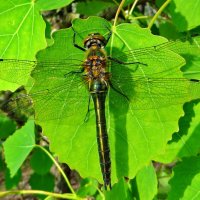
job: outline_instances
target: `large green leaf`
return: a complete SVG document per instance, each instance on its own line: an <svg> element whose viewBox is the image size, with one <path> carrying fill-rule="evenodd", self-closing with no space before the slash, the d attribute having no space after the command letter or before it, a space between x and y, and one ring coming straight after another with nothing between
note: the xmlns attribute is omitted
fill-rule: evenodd
<svg viewBox="0 0 200 200"><path fill-rule="evenodd" d="M29 59L34 60L36 52L46 46L45 35L45 24L40 13L39 14L40 9L37 5L37 1L24 0L6 1L1 0L0 16L1 26L0 36L1 40L0 51L0 57L3 58Z"/></svg>
<svg viewBox="0 0 200 200"><path fill-rule="evenodd" d="M27 60L35 60L35 55L39 50L44 48L47 46L45 38L45 23L40 12L42 10L54 9L66 5L72 1L68 1L70 0L48 1L40 0L36 1L28 0L16 0L8 1L0 0L0 20L1 24L0 35L0 58L22 59ZM25 84L28 79L33 66L30 62L29 68L28 65L25 74L23 70L19 70L20 66L19 64L18 68L18 72L12 72L14 69L11 68L5 75L5 68L11 67L0 62L0 90L14 90L20 86ZM14 83L6 82L9 81L10 74L12 74L12 79L19 79Z"/></svg>
<svg viewBox="0 0 200 200"><path fill-rule="evenodd" d="M200 25L200 16L199 18L200 2L197 0L191 0L186 3L185 4L185 0L173 0L171 4L170 5L170 14L171 12L173 22L176 26L180 32L190 30Z"/></svg>
<svg viewBox="0 0 200 200"><path fill-rule="evenodd" d="M132 177L153 158L159 153L163 151L167 142L171 137L172 133L178 130L178 119L183 115L183 111L182 107L184 102L199 97L200 85L184 79L182 73L179 69L185 62L183 58L162 46L154 46L166 42L164 38L152 35L149 30L128 24L122 24L112 28L113 33L109 43L106 49L108 54L121 60L128 62L139 61L143 64L133 65L121 65L113 63L110 70L112 74L111 80L115 86L129 97L130 103L123 96L112 90L109 92L106 104L106 108L107 126L111 152L112 170L112 180L114 184L121 176ZM84 56L84 52L73 46L73 38L74 32L70 29L58 31L54 36L55 44L37 55L38 64L32 75L35 80L35 84L31 92L35 102L36 118L37 122L43 127L44 134L48 136L51 150L57 154L60 161L68 163L71 168L78 170L83 177L90 176L97 178L102 183L96 138L95 116L92 103L91 102L89 120L85 121L88 106L89 94L86 87L82 85L81 78L77 76L77 73L69 73L80 70ZM110 23L100 18L92 17L85 20L74 20L73 25L76 32L76 44L83 46L83 39L90 33L95 32L99 32L106 37L109 33ZM141 50L136 49L147 47L149 48ZM51 61L47 64L45 61Z"/></svg>

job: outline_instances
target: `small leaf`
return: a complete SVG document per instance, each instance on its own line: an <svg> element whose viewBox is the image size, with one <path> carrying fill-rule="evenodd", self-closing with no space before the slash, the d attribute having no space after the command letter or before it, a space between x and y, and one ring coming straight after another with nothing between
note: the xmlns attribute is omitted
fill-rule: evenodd
<svg viewBox="0 0 200 200"><path fill-rule="evenodd" d="M198 175L195 175L191 183L187 188L184 193L184 195L182 199L183 200L191 200L189 199L195 200L199 200L200 198L199 188L200 184L200 173L196 174Z"/></svg>
<svg viewBox="0 0 200 200"><path fill-rule="evenodd" d="M55 1L49 0L50 1L43 0L40 0L36 1L37 5L40 10L40 11L44 11L56 9L69 5L72 1L73 3L73 0L59 0Z"/></svg>
<svg viewBox="0 0 200 200"><path fill-rule="evenodd" d="M98 15L103 12L103 10L108 8L111 7L116 6L117 5L113 3L115 2L110 1L94 0L88 0L90 1L86 0L88 1L83 1L77 2L77 12L81 14L83 14L87 16L89 16L94 15L92 16ZM93 9L87 9L90 5L92 8Z"/></svg>
<svg viewBox="0 0 200 200"><path fill-rule="evenodd" d="M139 198L141 200L152 200L157 193L157 185L158 185L157 181L157 177L155 171L155 170L152 164L148 166L146 166L140 170L136 176L136 181L138 190Z"/></svg>
<svg viewBox="0 0 200 200"><path fill-rule="evenodd" d="M133 198L133 197L129 188L129 186L127 182L122 178L118 183L114 184L114 186L113 186L111 191L105 193L106 200L121 200L123 199L128 200L132 200Z"/></svg>
<svg viewBox="0 0 200 200"><path fill-rule="evenodd" d="M37 148L36 148L33 153L31 158L30 163L31 167L35 172L36 173L40 175L44 175L44 174L48 173L52 165L53 164L51 159L49 158L47 154L42 151L41 149Z"/></svg>
<svg viewBox="0 0 200 200"><path fill-rule="evenodd" d="M86 178L82 180L80 186L80 187L77 192L77 195L81 197L85 197L94 195L97 191L98 186L98 182L94 179L90 178Z"/></svg>
<svg viewBox="0 0 200 200"><path fill-rule="evenodd" d="M29 181L32 189L35 190L54 191L53 190L55 184L53 183L55 182L54 177L51 173L48 173L44 175L39 175L35 173L33 174L32 174Z"/></svg>
<svg viewBox="0 0 200 200"><path fill-rule="evenodd" d="M7 169L5 173L5 181L6 189L9 190L13 188L15 185L15 188L18 184L22 176L22 173L20 169L18 170L14 177L11 178L10 175L10 173L8 169Z"/></svg>
<svg viewBox="0 0 200 200"><path fill-rule="evenodd" d="M174 175L170 181L169 184L171 185L171 189L169 193L168 200L182 199L186 200L191 199L199 199L197 198L196 198L199 192L199 184L197 188L197 184L199 183L200 173L200 160L199 156L195 157L192 157L183 159L174 169ZM187 197L191 195L192 195L192 198L186 198L185 199L185 194Z"/></svg>
<svg viewBox="0 0 200 200"><path fill-rule="evenodd" d="M16 130L16 126L14 122L12 120L5 116L0 115L0 139L5 139Z"/></svg>
<svg viewBox="0 0 200 200"><path fill-rule="evenodd" d="M173 22L177 27L180 32L187 31L192 29L200 25L200 19L199 15L200 5L200 1L195 0L191 0L186 3L185 4L185 0L173 0L169 7Z"/></svg>
<svg viewBox="0 0 200 200"><path fill-rule="evenodd" d="M18 130L11 136L7 139L3 145L5 153L5 158L7 166L8 167L10 171L11 177L13 177L21 166L24 161L32 150L34 148L35 144L34 125L33 121L28 121L25 126Z"/></svg>
<svg viewBox="0 0 200 200"><path fill-rule="evenodd" d="M174 133L172 139L168 143L164 152L155 159L161 162L167 163L172 162L176 157L181 158L183 157L197 155L199 151L200 145L199 140L200 142L200 133L199 135L200 129L200 124L199 120L200 112L200 105L198 100L190 103L185 104L184 107L185 115L180 119L179 124L180 127L179 132Z"/></svg>

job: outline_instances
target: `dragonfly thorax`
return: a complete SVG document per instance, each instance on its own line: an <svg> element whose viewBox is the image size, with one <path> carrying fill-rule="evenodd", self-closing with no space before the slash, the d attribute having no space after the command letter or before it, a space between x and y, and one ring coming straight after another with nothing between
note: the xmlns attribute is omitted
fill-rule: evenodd
<svg viewBox="0 0 200 200"><path fill-rule="evenodd" d="M84 46L86 49L90 49L91 47L98 48L104 48L104 46L105 46L107 42L105 38L102 35L98 33L91 33L93 34L89 34L85 39L84 42Z"/></svg>
<svg viewBox="0 0 200 200"><path fill-rule="evenodd" d="M94 80L98 80L103 82L107 82L108 81L110 77L110 73L108 72L107 71L107 59L106 59L104 51L102 49L98 49L93 51L94 50L89 49L88 52L86 59L83 65L84 67L84 72L85 72L84 76L86 80L88 83L92 83Z"/></svg>

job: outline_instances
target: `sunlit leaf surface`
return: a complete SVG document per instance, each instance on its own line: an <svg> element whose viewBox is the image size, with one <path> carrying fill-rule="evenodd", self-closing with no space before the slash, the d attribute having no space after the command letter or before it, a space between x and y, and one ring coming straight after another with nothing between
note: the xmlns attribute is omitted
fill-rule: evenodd
<svg viewBox="0 0 200 200"><path fill-rule="evenodd" d="M46 47L45 30L45 23L40 12L42 10L54 9L59 8L72 2L68 0L51 1L37 0L39 1L27 0L16 0L8 1L0 0L0 20L1 24L0 35L0 58L24 59L35 60L35 56L38 51ZM4 79L0 79L0 90L4 90L8 89L10 90L14 90L21 85L25 84L28 79L33 66L29 64L29 69L27 66L27 75L23 74L21 77L20 83L12 84ZM16 72L12 74L13 78L17 79ZM0 74L4 73L0 69ZM19 68L23 66L19 66Z"/></svg>
<svg viewBox="0 0 200 200"><path fill-rule="evenodd" d="M5 155L5 159L8 169L9 167L11 177L13 177L22 164L34 147L35 143L34 126L34 125L33 121L29 121L24 127L18 130L11 136L7 139L3 146L4 146Z"/></svg>

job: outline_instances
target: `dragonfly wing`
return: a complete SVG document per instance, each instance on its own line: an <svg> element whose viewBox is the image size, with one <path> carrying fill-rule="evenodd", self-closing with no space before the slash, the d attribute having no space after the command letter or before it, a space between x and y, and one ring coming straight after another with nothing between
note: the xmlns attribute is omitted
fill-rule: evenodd
<svg viewBox="0 0 200 200"><path fill-rule="evenodd" d="M182 57L177 54L178 53L184 56L187 55L200 55L200 50L199 46L200 36L196 36L187 40L185 38L184 42L179 40L175 41L170 41L162 43L161 44L149 47L125 51L121 51L117 49L113 49L112 57L116 59L124 62L124 64L120 64L112 60L110 64L111 68L111 72L115 75L120 73L115 73L118 71L122 73L128 69L135 72L134 76L141 76L141 75L145 76L162 72L169 73L174 73L174 71L178 71L185 63L185 61Z"/></svg>
<svg viewBox="0 0 200 200"><path fill-rule="evenodd" d="M31 72L34 68L36 66L36 62L34 61L19 60L9 59L0 59L0 79L4 81L18 84L18 86L26 84Z"/></svg>
<svg viewBox="0 0 200 200"><path fill-rule="evenodd" d="M32 91L31 90L31 95L33 99L34 103L34 107L36 112L36 119L41 120L45 120L45 121L49 120L60 119L68 117L72 117L73 115L77 115L77 110L79 115L83 115L83 120L85 119L84 118L87 113L88 102L89 98L89 94L83 80L81 80L82 77L75 75L73 75L73 76L64 80L60 80L59 81L58 85L53 87L54 80L51 84L48 85L48 86L44 84L43 87L48 89L43 89L46 90L46 94L41 96L35 95L37 91L41 92L41 84L38 89L35 85ZM46 80L49 81L51 80Z"/></svg>
<svg viewBox="0 0 200 200"><path fill-rule="evenodd" d="M195 81L182 78L145 78L141 79L137 79L131 80L125 79L126 85L116 81L113 81L113 87L117 90L112 92L114 96L122 94L121 95L120 99L125 102L129 104L131 110L140 110L157 109L173 105L182 104L187 101L189 101L196 98L200 98L200 81Z"/></svg>
<svg viewBox="0 0 200 200"><path fill-rule="evenodd" d="M30 100L34 104L36 119L41 120L52 120L60 118L63 118L74 115L79 109L80 113L83 109L86 116L88 103L89 95L81 74L80 72L81 66L81 62L78 60L62 60L55 62L51 61L37 62L37 65L33 71L31 75L35 81L35 83L29 94L22 94L18 97L14 97L4 103L4 108L9 103L17 101L17 108L30 109L24 105L30 104ZM7 65L12 69L16 68L21 64L21 69L15 69L18 70L23 70L24 74L26 70L26 65L22 65L28 61L19 61L21 62L15 60L13 65ZM12 112L15 112L16 108L12 108Z"/></svg>

